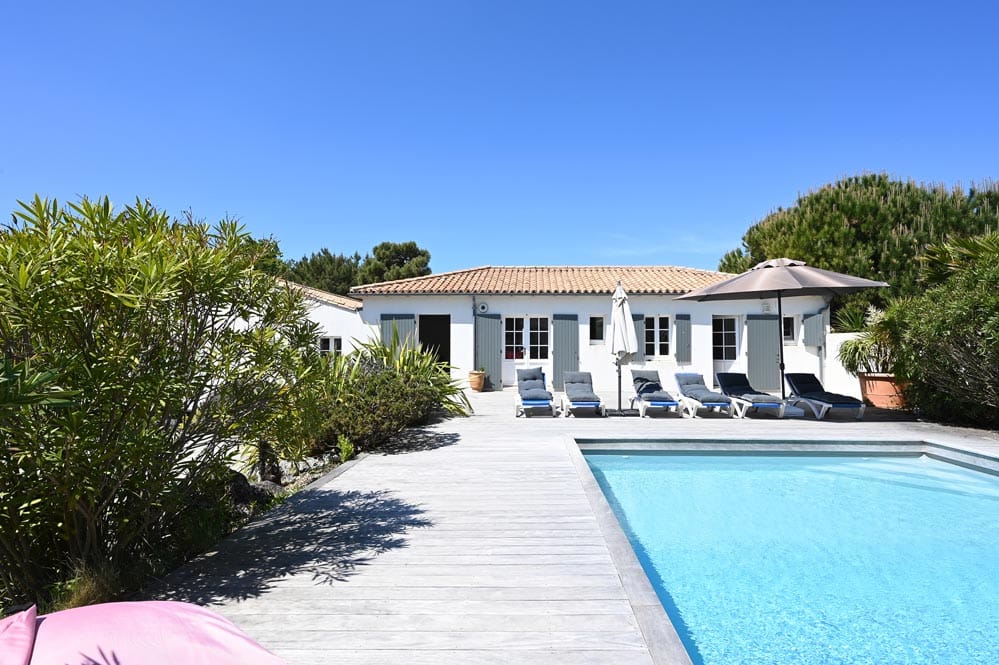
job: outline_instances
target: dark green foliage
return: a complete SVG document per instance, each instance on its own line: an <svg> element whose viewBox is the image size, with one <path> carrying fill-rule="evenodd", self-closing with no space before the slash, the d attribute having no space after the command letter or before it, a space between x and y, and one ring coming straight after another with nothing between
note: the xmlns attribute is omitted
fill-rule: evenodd
<svg viewBox="0 0 999 665"><path fill-rule="evenodd" d="M999 429L999 251L987 241L978 244L983 251L961 254L966 243L952 243L932 249L935 255L961 255L962 259L941 282L917 296L897 300L886 315L895 336L896 374L907 383L905 393L910 405L932 419Z"/></svg>
<svg viewBox="0 0 999 665"><path fill-rule="evenodd" d="M883 307L891 297L914 295L920 291L918 257L928 245L949 238L980 234L999 228L999 187L989 182L982 188L948 190L943 187L928 187L889 179L886 175L869 174L845 179L800 197L793 207L775 211L749 229L743 237L743 247L725 254L718 269L729 272L741 272L766 259L784 257L800 259L817 267L888 282L891 288L871 290L840 300L861 313L871 304Z"/></svg>
<svg viewBox="0 0 999 665"><path fill-rule="evenodd" d="M427 275L431 273L429 266L430 252L421 248L413 241L400 243L384 242L373 248L373 255L366 256L360 267L358 275L358 284L366 284Z"/></svg>
<svg viewBox="0 0 999 665"><path fill-rule="evenodd" d="M326 247L297 261L289 262L284 276L293 282L334 293L347 295L351 287L358 285L430 274L430 253L413 241L400 243L384 242L374 247L372 253L363 258L357 253L351 256L331 253Z"/></svg>
<svg viewBox="0 0 999 665"><path fill-rule="evenodd" d="M265 239L258 239L248 238L247 242L257 256L254 266L257 270L276 277L283 277L287 271L287 265L283 259L283 255L277 241L272 237Z"/></svg>
<svg viewBox="0 0 999 665"><path fill-rule="evenodd" d="M288 399L289 388L307 372L316 334L299 295L256 268L270 247L252 239L231 221L214 226L176 221L144 201L116 211L107 199L80 202L67 208L37 198L17 211L14 223L0 233L0 347L5 362L0 397L0 604L43 599L80 571L106 580L99 587L125 586L158 565L188 554L227 527L225 488L219 481L243 445L295 433L289 414L304 403ZM272 441L275 450L296 450L293 440Z"/></svg>
<svg viewBox="0 0 999 665"><path fill-rule="evenodd" d="M470 412L470 406L462 389L450 376L450 366L437 362L434 355L408 344L402 344L396 334L388 343L372 342L362 345L349 356L336 357L328 367L327 396L323 401L327 409L326 426L316 445L322 451L343 449L342 438L346 438L358 453L383 445L405 428L422 422L437 413L463 417Z"/></svg>
<svg viewBox="0 0 999 665"><path fill-rule="evenodd" d="M295 261L289 263L286 275L287 279L300 284L342 295L346 295L351 287L358 284L358 272L361 260L360 255L356 253L352 256L331 253L329 249L324 248L319 251Z"/></svg>

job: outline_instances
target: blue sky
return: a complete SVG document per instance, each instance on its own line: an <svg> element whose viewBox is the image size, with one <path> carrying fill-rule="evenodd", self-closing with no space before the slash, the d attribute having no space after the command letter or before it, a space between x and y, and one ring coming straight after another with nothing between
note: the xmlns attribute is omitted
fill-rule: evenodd
<svg viewBox="0 0 999 665"><path fill-rule="evenodd" d="M326 246L339 253L365 252L382 240L414 240L431 251L435 272L479 265L594 264L671 264L713 268L751 224L812 188L858 172L884 172L902 178L964 186L999 176L997 5L993 2L769 2L403 1L90 3L8 2L0 13L0 213L37 193L62 200L107 194L120 204L141 196L176 214L187 208L206 220L237 215L255 236L275 236L290 259Z"/></svg>

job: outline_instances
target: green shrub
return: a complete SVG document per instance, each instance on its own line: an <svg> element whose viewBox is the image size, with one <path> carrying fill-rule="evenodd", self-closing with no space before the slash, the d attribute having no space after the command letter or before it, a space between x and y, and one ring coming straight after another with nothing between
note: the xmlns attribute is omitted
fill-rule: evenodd
<svg viewBox="0 0 999 665"><path fill-rule="evenodd" d="M346 437L358 451L371 449L383 444L406 427L422 423L436 413L455 416L468 415L471 407L461 386L451 378L449 365L436 361L434 355L410 344L403 344L395 334L388 343L373 342L362 344L350 355L336 358L328 365L324 404L327 410L325 428L317 443L319 450L329 450L336 446L340 437Z"/></svg>
<svg viewBox="0 0 999 665"><path fill-rule="evenodd" d="M928 289L921 295L893 303L887 315L895 332L896 374L907 382L905 393L910 405L933 419L999 429L999 252L981 252L978 257L968 258L948 272L939 284Z"/></svg>
<svg viewBox="0 0 999 665"><path fill-rule="evenodd" d="M108 200L82 201L66 208L37 198L16 211L14 222L0 232L0 343L8 380L27 360L43 380L26 372L2 386L0 465L0 604L33 600L40 601L79 571L102 571L98 577L128 582L150 567L187 553L205 540L195 523L203 520L213 534L222 530L226 517L203 512L213 500L219 508L219 472L231 463L241 444L270 440L276 432L294 429L281 425L289 391L305 368L315 334L300 297L254 267L267 248L249 238L235 223L205 224L175 221L146 202L115 211ZM75 392L70 405L46 404L45 384L57 380L60 387Z"/></svg>
<svg viewBox="0 0 999 665"><path fill-rule="evenodd" d="M349 438L342 434L338 436L337 443L339 454L339 458L340 462L347 462L355 456L355 450L353 444Z"/></svg>

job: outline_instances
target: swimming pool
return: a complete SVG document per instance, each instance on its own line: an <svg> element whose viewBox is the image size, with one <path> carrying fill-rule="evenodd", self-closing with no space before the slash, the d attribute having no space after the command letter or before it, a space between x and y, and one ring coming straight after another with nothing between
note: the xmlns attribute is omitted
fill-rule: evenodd
<svg viewBox="0 0 999 665"><path fill-rule="evenodd" d="M709 665L812 663L998 663L999 654L999 478L925 457L715 455L585 452L585 457L694 662Z"/></svg>

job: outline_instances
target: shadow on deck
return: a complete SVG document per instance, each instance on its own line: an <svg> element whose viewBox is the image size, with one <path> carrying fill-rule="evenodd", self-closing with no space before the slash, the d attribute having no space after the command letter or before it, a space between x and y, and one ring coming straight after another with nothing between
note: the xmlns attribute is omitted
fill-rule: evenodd
<svg viewBox="0 0 999 665"><path fill-rule="evenodd" d="M346 579L355 570L381 553L406 546L405 533L412 529L432 526L432 522L422 517L423 509L396 498L388 491L341 491L325 488L300 491L284 504L225 539L215 552L190 562L168 575L143 595L150 598L191 602L203 605L258 596L273 586L276 581L293 575L311 580L316 585L327 585Z"/></svg>

